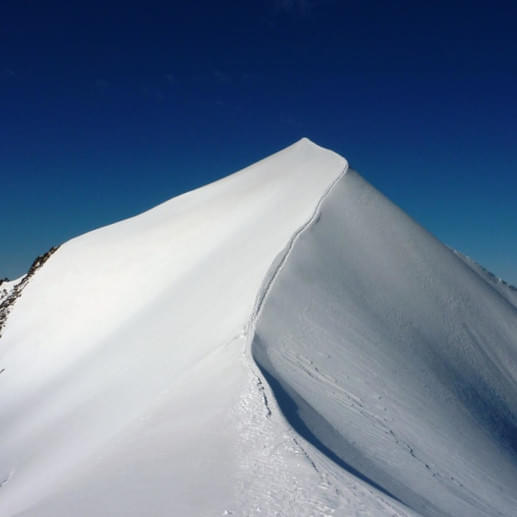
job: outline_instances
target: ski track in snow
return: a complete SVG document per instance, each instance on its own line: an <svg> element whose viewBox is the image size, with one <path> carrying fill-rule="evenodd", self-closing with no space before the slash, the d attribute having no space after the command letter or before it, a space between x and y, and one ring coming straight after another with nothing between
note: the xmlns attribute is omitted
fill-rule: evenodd
<svg viewBox="0 0 517 517"><path fill-rule="evenodd" d="M246 474L240 478L238 489L240 500L236 503L237 511L229 507L224 515L238 515L244 517L272 516L321 517L339 516L348 517L384 516L399 517L413 517L419 515L402 506L338 467L330 460L316 450L287 423L268 385L254 361L249 358L249 342L245 340L243 361L249 370L248 388L241 398L240 407L235 418L242 441L240 449L249 453L243 455L243 463L241 467Z"/></svg>

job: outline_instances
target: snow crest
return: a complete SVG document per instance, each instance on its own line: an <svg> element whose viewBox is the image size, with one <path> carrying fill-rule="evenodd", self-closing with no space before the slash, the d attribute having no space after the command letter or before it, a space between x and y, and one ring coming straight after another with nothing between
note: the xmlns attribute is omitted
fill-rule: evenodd
<svg viewBox="0 0 517 517"><path fill-rule="evenodd" d="M288 148L218 182L176 198L134 218L91 232L64 244L30 282L11 313L0 344L0 368L6 368L0 379L0 422L3 438L0 450L0 477L9 481L2 486L0 515L69 516L71 507L78 516L112 512L127 515L222 515L226 511L249 512L249 500L238 486L256 480L255 441L241 442L246 432L238 427L255 418L248 413L264 398L244 356L248 326L262 282L277 254L316 211L318 202L347 165L343 158L304 139ZM275 435L268 437L265 441L277 445Z"/></svg>
<svg viewBox="0 0 517 517"><path fill-rule="evenodd" d="M92 515L317 516L511 515L516 503L511 487L516 487L516 308L480 274L408 218L354 172L343 157L303 139L284 150L222 180L173 199L138 216L67 241L31 279L10 314L0 344L0 515L8 517L88 517Z"/></svg>

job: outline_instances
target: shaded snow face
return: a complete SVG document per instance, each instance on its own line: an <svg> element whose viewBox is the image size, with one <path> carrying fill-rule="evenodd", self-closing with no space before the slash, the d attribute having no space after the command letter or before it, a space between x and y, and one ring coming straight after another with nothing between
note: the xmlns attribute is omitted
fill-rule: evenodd
<svg viewBox="0 0 517 517"><path fill-rule="evenodd" d="M252 351L291 425L325 456L426 516L451 515L515 515L517 474L517 310L497 289L398 209L353 171L346 173L324 203L318 220L299 238L269 292L257 322Z"/></svg>

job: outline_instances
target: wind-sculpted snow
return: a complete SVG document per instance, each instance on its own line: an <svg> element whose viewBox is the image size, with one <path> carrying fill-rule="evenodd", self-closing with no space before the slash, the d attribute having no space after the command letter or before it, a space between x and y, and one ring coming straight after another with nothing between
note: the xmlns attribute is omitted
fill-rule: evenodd
<svg viewBox="0 0 517 517"><path fill-rule="evenodd" d="M256 324L252 352L288 421L309 444L342 468L426 516L458 516L515 515L517 503L517 309L481 276L393 205L353 171L348 171L328 196L316 221L298 238L268 292Z"/></svg>
<svg viewBox="0 0 517 517"><path fill-rule="evenodd" d="M269 510L300 507L299 516L330 505L311 488L315 473L308 460L298 460L298 448L285 432L286 427L272 418L263 422L264 392L246 359L247 331L257 294L272 262L296 232L310 219L322 196L348 165L345 159L304 139L292 146L225 179L176 198L134 218L91 232L63 244L27 285L10 314L0 344L0 486L0 515L64 516L120 515L131 516L251 514L265 504ZM278 457L276 470L287 464L284 485L275 483L258 451ZM307 480L299 489L294 479Z"/></svg>
<svg viewBox="0 0 517 517"><path fill-rule="evenodd" d="M1 517L185 516L320 516L511 515L516 478L515 307L490 282L423 231L352 172L345 159L304 139L288 148L222 180L169 201L134 218L91 232L63 244L24 285L23 296L8 283L2 302L10 298L0 346L0 513Z"/></svg>

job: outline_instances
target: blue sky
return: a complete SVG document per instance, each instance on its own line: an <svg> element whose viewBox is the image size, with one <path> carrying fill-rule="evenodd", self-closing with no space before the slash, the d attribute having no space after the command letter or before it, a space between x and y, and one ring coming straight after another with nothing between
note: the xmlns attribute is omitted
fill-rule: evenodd
<svg viewBox="0 0 517 517"><path fill-rule="evenodd" d="M3 215L0 219L0 276L16 277L27 269L34 257L54 245L91 229L134 215L178 194L237 170L305 136L346 156L353 167L442 241L469 255L498 275L517 285L517 41L514 24L517 14L516 2L351 2L324 0L265 0L257 2L152 2L123 4L119 2L43 2L6 0L0 7L0 172Z"/></svg>

